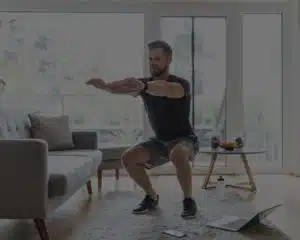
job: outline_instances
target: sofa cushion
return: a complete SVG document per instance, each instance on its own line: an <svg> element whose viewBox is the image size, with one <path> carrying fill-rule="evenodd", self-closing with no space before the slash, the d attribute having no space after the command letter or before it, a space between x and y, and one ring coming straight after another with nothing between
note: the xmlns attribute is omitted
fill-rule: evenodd
<svg viewBox="0 0 300 240"><path fill-rule="evenodd" d="M92 159L94 163L94 165L97 169L99 167L102 161L102 152L98 150L90 150L72 149L74 150L57 151L53 151L49 152L49 156L71 156L88 157Z"/></svg>
<svg viewBox="0 0 300 240"><path fill-rule="evenodd" d="M117 160L121 158L121 156L125 150L126 151L130 146L128 145L115 145L111 144L113 145L100 145L99 148L101 151L103 156L103 161Z"/></svg>
<svg viewBox="0 0 300 240"><path fill-rule="evenodd" d="M67 195L69 191L70 192L75 191L85 184L93 176L94 176L97 170L92 159L88 157L80 156L48 156L48 197L51 198Z"/></svg>
<svg viewBox="0 0 300 240"><path fill-rule="evenodd" d="M59 116L44 116L36 114L28 114L31 122L31 127L32 137L45 140L48 144L49 151L70 149L74 148L73 140L72 137L72 133L69 124L69 117L65 115Z"/></svg>

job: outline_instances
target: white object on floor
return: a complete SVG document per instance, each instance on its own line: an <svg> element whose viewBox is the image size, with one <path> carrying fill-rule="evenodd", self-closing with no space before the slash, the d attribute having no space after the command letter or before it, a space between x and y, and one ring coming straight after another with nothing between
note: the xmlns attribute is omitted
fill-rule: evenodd
<svg viewBox="0 0 300 240"><path fill-rule="evenodd" d="M258 224L273 212L279 207L283 205L282 204L278 204L263 210L257 212L250 215L246 217L230 216L224 216L217 220L211 222L206 225L210 227L231 231L239 231L247 227L251 227L256 225Z"/></svg>
<svg viewBox="0 0 300 240"><path fill-rule="evenodd" d="M225 181L223 177L221 175L217 180L217 184L216 189L218 198L220 201L224 200L225 194Z"/></svg>
<svg viewBox="0 0 300 240"><path fill-rule="evenodd" d="M179 238L184 238L182 237L188 236L183 232L171 229L166 229L168 230L164 230L163 233L164 234L165 234Z"/></svg>
<svg viewBox="0 0 300 240"><path fill-rule="evenodd" d="M203 189L201 189L200 192L200 207L202 210L202 212L205 218L207 218L208 212L208 194L207 190Z"/></svg>

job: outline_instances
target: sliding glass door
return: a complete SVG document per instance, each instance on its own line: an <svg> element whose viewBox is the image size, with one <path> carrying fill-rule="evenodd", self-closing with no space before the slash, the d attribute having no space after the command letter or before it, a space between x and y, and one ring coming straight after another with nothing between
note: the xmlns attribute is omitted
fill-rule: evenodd
<svg viewBox="0 0 300 240"><path fill-rule="evenodd" d="M200 141L200 147L208 147L210 144L210 138L215 135L220 136L223 140L226 134L225 119L225 97L226 75L226 17L165 17L161 19L161 37L173 47L174 54L171 72L188 80L190 83L193 95L192 101L191 122L192 122L196 133ZM203 157L197 157L195 165L207 164Z"/></svg>
<svg viewBox="0 0 300 240"><path fill-rule="evenodd" d="M154 37L167 41L172 47L174 52L171 72L187 79L190 83L193 95L192 102L192 109L190 118L200 142L200 148L209 147L211 136L218 136L222 139L231 140L239 136L243 137L247 147L254 150L261 149L266 150L266 154L249 157L250 165L256 170L265 169L279 171L282 167L283 138L282 105L282 91L284 91L283 79L288 77L287 63L289 59L287 48L291 39L288 33L289 20L288 11L283 4L237 4L230 3L214 5L201 4L190 6L175 4L171 10L162 4L156 13L156 20L153 25L160 24L160 33L155 32ZM238 158L230 157L224 157L217 163L219 171L227 170L238 173L242 170ZM209 163L209 156L200 154L195 158L194 171L206 171L206 167Z"/></svg>

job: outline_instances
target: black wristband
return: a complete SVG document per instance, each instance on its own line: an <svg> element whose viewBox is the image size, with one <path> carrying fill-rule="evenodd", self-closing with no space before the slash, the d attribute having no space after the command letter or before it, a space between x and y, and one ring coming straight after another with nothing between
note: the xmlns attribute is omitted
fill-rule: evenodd
<svg viewBox="0 0 300 240"><path fill-rule="evenodd" d="M144 88L140 91L143 93L145 93L148 89L148 85L146 81L144 84Z"/></svg>

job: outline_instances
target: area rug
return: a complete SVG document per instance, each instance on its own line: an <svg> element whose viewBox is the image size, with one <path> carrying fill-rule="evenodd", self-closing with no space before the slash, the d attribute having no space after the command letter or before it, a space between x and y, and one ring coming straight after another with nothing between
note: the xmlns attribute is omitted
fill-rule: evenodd
<svg viewBox="0 0 300 240"><path fill-rule="evenodd" d="M235 192L228 192L224 201L220 201L216 196L214 190L208 192L204 201L201 195L195 197L199 207L199 213L196 219L188 220L184 220L180 217L181 209L181 204L180 199L171 199L167 196L161 197L160 208L156 212L146 215L132 215L131 211L141 199L141 194L134 192L111 192L104 196L100 204L98 209L94 210L89 219L89 223L76 240L120 240L153 240L176 239L176 238L162 234L163 230L168 229L174 229L188 234L184 239L193 240L199 239L208 240L214 239L245 240L253 239L258 240L288 240L292 239L279 230L268 220L246 232L240 233L229 232L206 227L206 223L223 215L234 215L243 216L254 212L254 208L252 204L249 200L243 198Z"/></svg>

